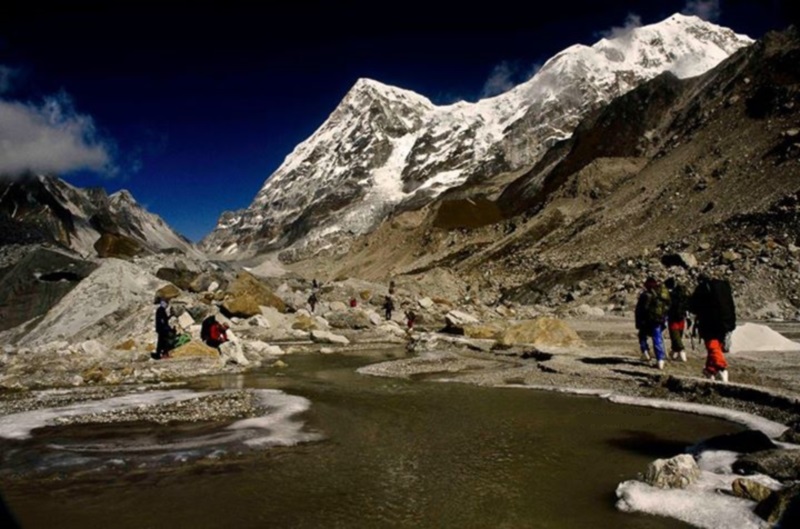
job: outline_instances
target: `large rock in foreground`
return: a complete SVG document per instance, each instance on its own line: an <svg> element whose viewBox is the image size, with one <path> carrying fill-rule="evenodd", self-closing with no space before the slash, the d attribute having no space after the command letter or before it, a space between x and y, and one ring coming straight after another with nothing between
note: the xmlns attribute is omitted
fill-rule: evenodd
<svg viewBox="0 0 800 529"><path fill-rule="evenodd" d="M669 459L658 459L649 465L645 475L645 482L653 486L661 488L685 488L700 477L700 470L696 462L692 456L688 454L682 454Z"/></svg>

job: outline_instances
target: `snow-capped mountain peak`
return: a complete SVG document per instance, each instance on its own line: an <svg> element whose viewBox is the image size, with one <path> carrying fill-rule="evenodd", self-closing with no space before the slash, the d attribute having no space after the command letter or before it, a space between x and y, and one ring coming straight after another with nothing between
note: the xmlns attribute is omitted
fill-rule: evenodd
<svg viewBox="0 0 800 529"><path fill-rule="evenodd" d="M486 179L503 172L514 171L534 164L551 144L569 137L580 120L589 112L667 70L679 77L697 76L711 68L737 50L754 42L747 37L692 16L676 14L657 24L638 27L600 40L591 46L576 44L555 55L529 80L503 94L475 102L438 106L422 95L365 78L358 79L326 121L306 140L299 144L267 180L248 209L223 213L215 230L202 243L208 252L241 256L271 248L282 248L300 241L307 245L322 244L335 233L363 233L373 228L397 206L406 203L423 204L468 179Z"/></svg>

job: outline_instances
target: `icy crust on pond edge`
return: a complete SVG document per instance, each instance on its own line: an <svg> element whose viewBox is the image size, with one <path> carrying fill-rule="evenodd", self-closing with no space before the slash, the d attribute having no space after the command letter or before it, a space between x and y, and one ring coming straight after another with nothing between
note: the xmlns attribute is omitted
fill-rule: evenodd
<svg viewBox="0 0 800 529"><path fill-rule="evenodd" d="M733 473L732 466L739 454L727 451L702 451L697 447L687 447L688 453L694 453L701 471L700 479L684 489L662 489L637 480L629 480L621 483L616 490L617 501L616 506L620 511L645 513L673 518L703 529L757 529L766 528L770 525L754 513L755 502L718 492L722 490L731 490L732 481L742 476ZM724 419L761 432L774 439L786 430L787 426L749 413L715 407L708 405L620 395L603 390L559 388L537 385L519 385L509 384L496 387L544 390L598 397L620 404L691 413ZM765 475L746 476L776 491L782 487L781 483ZM787 448L800 448L786 443L775 443Z"/></svg>
<svg viewBox="0 0 800 529"><path fill-rule="evenodd" d="M310 401L302 397L289 395L279 390L263 389L251 391L257 399L260 409L267 411L262 415L235 421L220 432L186 439L170 444L147 445L124 449L128 451L139 451L173 449L188 449L240 442L250 447L290 446L319 439L319 434L303 432L304 423L293 418L310 408ZM177 389L149 391L56 407L11 414L0 417L0 437L19 440L32 438L34 429L61 424L65 418L94 414L104 414L128 410L170 405L186 401L226 393L222 391L201 392ZM86 451L92 451L91 447L85 446Z"/></svg>

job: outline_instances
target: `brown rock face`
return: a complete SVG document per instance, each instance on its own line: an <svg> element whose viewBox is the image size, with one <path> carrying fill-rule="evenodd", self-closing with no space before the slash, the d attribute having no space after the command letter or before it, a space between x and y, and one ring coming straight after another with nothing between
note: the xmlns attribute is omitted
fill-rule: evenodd
<svg viewBox="0 0 800 529"><path fill-rule="evenodd" d="M111 257L123 259L129 259L143 252L143 246L133 239L123 235L108 233L103 233L99 239L95 242L94 247L99 257L103 258L107 258Z"/></svg>
<svg viewBox="0 0 800 529"><path fill-rule="evenodd" d="M155 295L156 299L170 300L180 296L181 292L176 286L171 284L168 284L158 290Z"/></svg>
<svg viewBox="0 0 800 529"><path fill-rule="evenodd" d="M283 313L286 313L286 306L282 299L276 296L270 288L253 275L246 272L241 272L233 283L227 289L224 302L221 307L227 317L251 317L260 313L260 306L272 307Z"/></svg>

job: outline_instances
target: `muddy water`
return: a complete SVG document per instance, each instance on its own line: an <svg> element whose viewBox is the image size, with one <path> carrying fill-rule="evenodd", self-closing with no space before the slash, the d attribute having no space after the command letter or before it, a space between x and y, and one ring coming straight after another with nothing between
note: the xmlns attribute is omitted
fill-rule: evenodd
<svg viewBox="0 0 800 529"><path fill-rule="evenodd" d="M724 421L679 413L621 406L594 398L518 389L495 389L429 381L407 381L361 376L354 369L375 358L331 356L289 357L290 366L279 375L273 372L206 380L196 389L273 388L310 399L312 407L302 415L304 431L318 433L322 439L293 446L254 450L152 468L121 452L112 458L126 463L99 470L71 470L45 478L3 478L3 494L23 527L208 528L420 528L687 528L674 520L615 511L614 490L619 482L635 477L654 458L674 455L703 438L741 429ZM111 428L73 427L75 437L131 437L139 434L122 426ZM36 438L25 448L34 453ZM69 437L69 427L58 434Z"/></svg>

